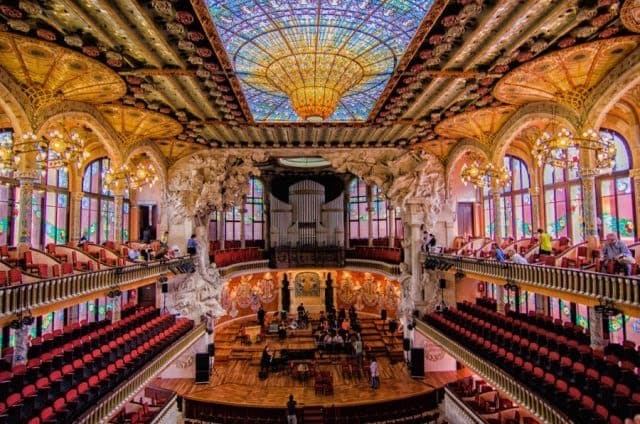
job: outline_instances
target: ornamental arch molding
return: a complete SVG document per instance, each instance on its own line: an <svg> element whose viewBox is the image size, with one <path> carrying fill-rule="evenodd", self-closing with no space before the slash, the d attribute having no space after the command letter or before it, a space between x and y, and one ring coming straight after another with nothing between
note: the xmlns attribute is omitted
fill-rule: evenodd
<svg viewBox="0 0 640 424"><path fill-rule="evenodd" d="M0 108L9 118L12 128L16 134L20 135L29 132L33 130L29 117L31 113L31 108L29 100L18 83L0 66Z"/></svg>
<svg viewBox="0 0 640 424"><path fill-rule="evenodd" d="M39 134L49 126L54 124L56 120L67 118L74 119L91 129L98 138L110 159L113 166L120 166L123 162L123 158L119 146L120 139L118 135L111 126L93 106L85 103L72 101L64 101L66 102L56 104L49 107L39 116L36 134Z"/></svg>
<svg viewBox="0 0 640 424"><path fill-rule="evenodd" d="M562 124L574 129L579 128L579 116L574 111L567 107L559 104L546 102L538 102L529 104L519 109L501 128L495 135L490 158L493 163L497 164L501 163L509 146L522 130L532 125L538 121L545 121L550 122L555 120Z"/></svg>
<svg viewBox="0 0 640 424"><path fill-rule="evenodd" d="M600 128L605 116L618 101L631 89L640 83L640 46L613 68L602 81L599 82L592 90L585 108L584 128Z"/></svg>
<svg viewBox="0 0 640 424"><path fill-rule="evenodd" d="M164 188L167 187L168 179L166 164L166 162L162 153L154 142L146 141L141 143L130 149L123 161L126 164L131 159L140 154L145 154L148 156L156 171L159 179L159 186Z"/></svg>
<svg viewBox="0 0 640 424"><path fill-rule="evenodd" d="M485 147L476 142L469 140L464 140L457 143L450 152L445 163L445 175L448 182L451 177L451 174L457 162L468 152L473 152L487 160L489 160L490 154L486 151Z"/></svg>

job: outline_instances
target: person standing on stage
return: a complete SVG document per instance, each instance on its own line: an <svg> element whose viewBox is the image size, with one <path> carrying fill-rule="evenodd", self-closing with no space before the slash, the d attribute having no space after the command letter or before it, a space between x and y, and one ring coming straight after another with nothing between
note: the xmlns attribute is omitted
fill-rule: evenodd
<svg viewBox="0 0 640 424"><path fill-rule="evenodd" d="M290 393L289 398L289 399L287 403L287 423L290 424L297 424L296 406L297 402L294 400L294 396Z"/></svg>

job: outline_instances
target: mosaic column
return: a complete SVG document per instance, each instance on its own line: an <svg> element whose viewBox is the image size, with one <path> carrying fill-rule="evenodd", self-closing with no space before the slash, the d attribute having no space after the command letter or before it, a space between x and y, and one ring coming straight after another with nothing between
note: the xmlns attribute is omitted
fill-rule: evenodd
<svg viewBox="0 0 640 424"><path fill-rule="evenodd" d="M16 177L20 184L19 215L19 225L18 229L19 239L18 237L19 243L31 244L32 215L32 211L34 184L40 177L40 172L37 170L25 170L16 172Z"/></svg>
<svg viewBox="0 0 640 424"><path fill-rule="evenodd" d="M503 285L496 285L496 292L495 290L496 295L497 311L499 313L505 314L505 305L504 296L505 292L504 287Z"/></svg>
<svg viewBox="0 0 640 424"><path fill-rule="evenodd" d="M503 215L500 208L501 202L501 195L499 188L494 187L491 194L493 202L493 216L494 234L494 238L496 242L500 243L504 236L503 232L504 226L503 219Z"/></svg>
<svg viewBox="0 0 640 424"><path fill-rule="evenodd" d="M396 212L394 207L389 202L388 207L388 212L389 228L388 232L389 236L389 241L388 248L395 248L396 219Z"/></svg>
<svg viewBox="0 0 640 424"><path fill-rule="evenodd" d="M81 214L81 204L83 196L84 196L82 192L70 192L70 204L71 208L70 215L71 213L70 220L71 225L70 240L74 246L76 245L81 236L80 216Z"/></svg>
<svg viewBox="0 0 640 424"><path fill-rule="evenodd" d="M410 256L405 256L405 262L409 263L411 274L411 282L412 292L415 293L415 288L420 285L422 273L422 264L420 260L421 242L421 227L424 221L424 216L422 206L422 201L419 199L410 199L407 203L407 207L408 223L410 227L410 231L409 235L410 239Z"/></svg>
<svg viewBox="0 0 640 424"><path fill-rule="evenodd" d="M640 195L640 168L636 168L629 171L630 176L633 180L633 188L635 196ZM638 230L640 227L640 202L634 202L635 214L634 230L634 234L638 235Z"/></svg>
<svg viewBox="0 0 640 424"><path fill-rule="evenodd" d="M167 191L163 191L161 197L160 203L159 224L158 222L157 238L160 239L165 232L169 231L169 209L170 205L169 203Z"/></svg>
<svg viewBox="0 0 640 424"><path fill-rule="evenodd" d="M114 193L114 234L113 239L116 245L117 246L121 244L122 240L123 220L123 216L122 212L124 196L121 193L117 194Z"/></svg>
<svg viewBox="0 0 640 424"><path fill-rule="evenodd" d="M608 343L604 338L603 325L604 321L602 312L598 312L594 307L589 307L589 327L591 343L591 347L594 349L601 349Z"/></svg>
<svg viewBox="0 0 640 424"><path fill-rule="evenodd" d="M596 195L595 188L595 177L599 174L597 170L589 169L581 169L580 174L582 185L582 193L583 217L585 229L585 241L594 240L597 242L599 239L597 223Z"/></svg>
<svg viewBox="0 0 640 424"><path fill-rule="evenodd" d="M25 325L21 323L20 329L15 330L15 340L14 351L12 361L12 366L20 365L27 363L27 356L29 345L29 326ZM18 319L21 320L20 316L19 314Z"/></svg>
<svg viewBox="0 0 640 424"><path fill-rule="evenodd" d="M533 187L528 190L531 200L532 222L531 235L535 234L538 228L541 228L541 220L540 197L540 191L538 187Z"/></svg>

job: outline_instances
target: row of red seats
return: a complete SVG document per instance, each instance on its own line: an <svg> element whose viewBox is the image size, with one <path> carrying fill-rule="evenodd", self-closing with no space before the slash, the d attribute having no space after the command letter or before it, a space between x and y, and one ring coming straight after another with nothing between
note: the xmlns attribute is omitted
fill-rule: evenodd
<svg viewBox="0 0 640 424"><path fill-rule="evenodd" d="M354 254L354 258L374 260L392 263L397 264L401 262L402 258L402 251L401 249L381 247L374 247L356 246Z"/></svg>
<svg viewBox="0 0 640 424"><path fill-rule="evenodd" d="M102 345L106 344L120 336L125 332L137 327L158 315L158 309L151 307L147 307L126 318L115 323L104 326L99 326L92 332L69 341L62 346L59 343L64 341L64 335L56 337L47 345L50 349L44 350L36 344L36 348L29 348L29 360L26 365L22 364L16 365L9 371L0 372L0 399L3 399L14 387L21 387L25 384L34 383L38 376L43 376L55 369L71 363L75 359L81 358L83 354L88 353Z"/></svg>
<svg viewBox="0 0 640 424"><path fill-rule="evenodd" d="M13 285L16 284L21 284L23 280L22 277L22 272L16 268L12 268L8 270L0 270L0 287Z"/></svg>
<svg viewBox="0 0 640 424"><path fill-rule="evenodd" d="M149 353L155 354L193 326L191 321L185 320L175 323L175 318L169 314L153 318L147 322L112 340L107 340L99 347L88 342L84 344L84 348L73 355L73 362L67 363L47 374L47 370L42 370L44 362L40 362L35 368L39 371L34 382L25 381L22 389L8 396L4 405L0 402L0 411L4 406L8 416L23 422L32 418L38 418L45 422L54 418L59 421L71 419L120 381L136 369L132 365L140 365L150 359ZM120 328L125 328L141 316L136 314ZM77 401L84 395L89 396L92 392L95 396L82 402ZM99 336L90 340L103 341ZM95 348L89 353L83 353L88 349ZM113 329L113 336L117 335L117 329ZM70 403L73 407L68 409Z"/></svg>
<svg viewBox="0 0 640 424"><path fill-rule="evenodd" d="M544 326L538 326L536 322L528 322L528 316L520 316L516 313L511 313L507 316L482 306L471 304L468 300L457 304L458 308L490 323L534 340L539 343L553 343L554 345L562 345L566 344L570 341L580 344L590 344L590 335L589 330L585 330L581 326L568 322L563 323L559 320L554 323L552 327Z"/></svg>
<svg viewBox="0 0 640 424"><path fill-rule="evenodd" d="M257 260L261 259L261 253L259 249L255 248L246 248L244 249L233 249L214 252L214 261L218 267L224 267L232 264L245 262Z"/></svg>
<svg viewBox="0 0 640 424"><path fill-rule="evenodd" d="M611 375L601 375L595 368L588 372L581 372L585 367L560 368L560 364L572 363L572 359L567 356L565 361L558 361L559 354L556 350L552 357L547 347L540 348L535 342L531 344L515 335L510 338L504 332L502 336L493 328L486 332L486 322L462 311L451 309L442 314L431 314L426 319L455 340L497 364L548 399L561 409L569 401L569 416L577 422L608 423L622 423L621 417L632 415L636 407L632 405L631 389L623 383L617 383ZM569 399L569 381L574 388L573 393L579 392L579 399ZM615 413L611 413L605 405L609 405ZM578 387L585 388L583 393ZM636 397L640 400L640 392ZM565 373L560 373L561 368ZM594 399L598 401L597 406Z"/></svg>

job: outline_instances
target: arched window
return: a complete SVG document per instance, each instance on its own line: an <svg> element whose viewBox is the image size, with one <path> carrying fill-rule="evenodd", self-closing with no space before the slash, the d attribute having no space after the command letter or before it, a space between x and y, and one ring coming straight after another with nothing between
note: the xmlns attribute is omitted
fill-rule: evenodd
<svg viewBox="0 0 640 424"><path fill-rule="evenodd" d="M530 177L528 169L523 160L513 156L507 155L504 159L504 165L511 173L511 178L501 193L501 200L500 210L503 216L504 225L503 232L504 237L513 237L517 240L523 238L530 237L533 231L532 226L532 217L531 196L529 192L531 185ZM493 215L494 206L490 190L486 187L483 192L485 221L485 234L489 237L494 238Z"/></svg>
<svg viewBox="0 0 640 424"><path fill-rule="evenodd" d="M38 244L46 245L50 243L63 244L68 241L69 192L69 177L67 168L58 168L56 169L47 169L42 179L45 185L44 190L45 190L41 205L38 205L40 212L40 220L41 224L38 233L42 232L42 237L38 237ZM34 237L35 227L32 230L32 244ZM34 214L37 210L35 204L34 206Z"/></svg>
<svg viewBox="0 0 640 424"><path fill-rule="evenodd" d="M375 185L367 186L365 182L358 178L354 178L349 185L349 238L353 240L365 240L370 238L377 239L384 239L389 237L390 226L388 208L388 204L382 193L381 189ZM399 240L403 238L403 229L399 209L396 209L395 238ZM372 224L372 233L369 235L369 223L370 219ZM372 210L369 210L369 201L371 201Z"/></svg>
<svg viewBox="0 0 640 424"><path fill-rule="evenodd" d="M552 237L557 238L564 236L569 238L576 243L584 240L584 229L582 207L582 189L578 171L573 168L567 169L554 167L547 164L543 170L543 182L546 224L546 229Z"/></svg>
<svg viewBox="0 0 640 424"><path fill-rule="evenodd" d="M373 232L373 239L388 237L388 222L387 203L382 193L381 189L376 186L372 186L372 204L373 208L372 212Z"/></svg>
<svg viewBox="0 0 640 424"><path fill-rule="evenodd" d="M244 224L244 237L245 241L252 240L263 240L264 220L264 186L262 182L254 177L249 180L249 189L244 206L245 211L244 216L244 222L242 222L242 216L240 208L233 207L225 213L225 240L232 241L241 241L241 235L240 227Z"/></svg>
<svg viewBox="0 0 640 424"><path fill-rule="evenodd" d="M358 178L354 178L349 185L349 235L351 239L368 239L369 235L368 220L369 220L367 186L365 182Z"/></svg>
<svg viewBox="0 0 640 424"><path fill-rule="evenodd" d="M598 176L596 180L596 193L600 235L603 239L607 233L615 232L621 240L630 241L635 240L633 190L633 186L629 173L632 166L628 143L617 133L613 131L603 130L601 131L612 136L617 149L614 168L610 174Z"/></svg>
<svg viewBox="0 0 640 424"><path fill-rule="evenodd" d="M110 167L110 160L107 158L100 158L88 164L85 170L82 182L82 188L84 195L81 202L80 221L81 231L82 235L86 235L88 240L95 243L101 243L115 239L115 204L113 194L104 186L104 174ZM121 230L122 240L128 240L129 201L127 195L123 203L123 225Z"/></svg>

